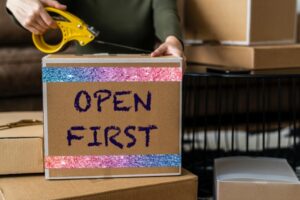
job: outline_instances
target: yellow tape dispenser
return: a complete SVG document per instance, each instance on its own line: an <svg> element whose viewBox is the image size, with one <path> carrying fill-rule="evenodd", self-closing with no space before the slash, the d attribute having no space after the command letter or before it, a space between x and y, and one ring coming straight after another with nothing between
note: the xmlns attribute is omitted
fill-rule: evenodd
<svg viewBox="0 0 300 200"><path fill-rule="evenodd" d="M99 32L95 31L94 28L89 26L83 21L74 15L66 11L64 11L50 7L44 8L51 14L52 12L55 16L53 18L56 22L58 27L62 34L62 39L60 43L53 45L46 42L43 35L37 35L33 34L32 39L35 46L41 51L48 54L55 53L62 50L66 44L72 41L77 41L82 47L94 40L98 36Z"/></svg>

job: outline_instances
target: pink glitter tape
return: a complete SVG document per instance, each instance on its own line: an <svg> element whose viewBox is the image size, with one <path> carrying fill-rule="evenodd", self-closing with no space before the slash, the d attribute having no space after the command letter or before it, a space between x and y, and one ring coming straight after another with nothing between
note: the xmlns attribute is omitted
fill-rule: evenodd
<svg viewBox="0 0 300 200"><path fill-rule="evenodd" d="M43 82L47 83L56 82L169 82L178 82L182 80L182 69L179 67L43 67Z"/></svg>
<svg viewBox="0 0 300 200"><path fill-rule="evenodd" d="M153 167L181 167L181 155L177 154L150 154L148 155L114 155L104 156L106 155L98 156L49 156L45 158L45 169L80 169L91 168L89 169L98 168L130 168Z"/></svg>

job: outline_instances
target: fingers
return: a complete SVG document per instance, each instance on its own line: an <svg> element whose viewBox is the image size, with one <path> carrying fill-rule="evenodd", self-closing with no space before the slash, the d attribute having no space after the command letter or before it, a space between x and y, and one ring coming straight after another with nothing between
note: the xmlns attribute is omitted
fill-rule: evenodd
<svg viewBox="0 0 300 200"><path fill-rule="evenodd" d="M27 29L30 31L35 34L42 34L46 29L46 28L42 22L42 20L37 16L32 14L32 15L29 16L28 19L26 19L22 25Z"/></svg>
<svg viewBox="0 0 300 200"><path fill-rule="evenodd" d="M183 72L185 72L186 68L186 57L184 55L182 48L181 49L181 44L179 43L180 45L176 45L166 42L161 45L153 52L152 52L151 56L154 57L164 56L169 55L173 56L182 57L183 59Z"/></svg>
<svg viewBox="0 0 300 200"><path fill-rule="evenodd" d="M156 57L170 55L172 56L183 57L183 51L175 46L174 45L170 45L170 44L165 43L163 44L154 51L151 55L152 57Z"/></svg>
<svg viewBox="0 0 300 200"><path fill-rule="evenodd" d="M180 57L183 57L184 56L182 51L176 48L172 48L172 50L171 48L168 54L169 55Z"/></svg>
<svg viewBox="0 0 300 200"><path fill-rule="evenodd" d="M157 57L162 56L166 54L168 47L167 49L167 45L163 44L160 46L153 52L151 54L152 57Z"/></svg>
<svg viewBox="0 0 300 200"><path fill-rule="evenodd" d="M56 22L52 19L52 18L47 12L42 5L38 5L34 7L33 7L31 11L29 13L24 23L24 27L30 31L35 34L41 34L45 33L48 29L53 28L57 28Z"/></svg>
<svg viewBox="0 0 300 200"><path fill-rule="evenodd" d="M57 28L57 24L56 23L52 18L47 12L45 9L43 9L40 14L41 17L43 21L46 25L48 28L53 28L53 29Z"/></svg>
<svg viewBox="0 0 300 200"><path fill-rule="evenodd" d="M32 32L32 33L37 34L43 34L48 28L49 30L49 28L45 22L43 20L38 14L34 14L36 15L29 17L29 19L27 19L24 23L24 27Z"/></svg>
<svg viewBox="0 0 300 200"><path fill-rule="evenodd" d="M37 18L36 20L36 24L40 27L42 32L44 32L50 27L41 19L43 18Z"/></svg>
<svg viewBox="0 0 300 200"><path fill-rule="evenodd" d="M42 34L50 28L55 28L57 27L56 23L52 18L47 12L44 7L45 6L49 6L54 7L58 9L66 9L66 6L61 4L58 2L54 0L9 0L11 1L7 1L7 6L13 14L23 27L35 34Z"/></svg>
<svg viewBox="0 0 300 200"><path fill-rule="evenodd" d="M52 0L41 0L41 1L44 5L56 8L62 10L66 10L67 8L67 6L59 3L58 1Z"/></svg>
<svg viewBox="0 0 300 200"><path fill-rule="evenodd" d="M30 31L30 32L36 34L34 35L39 35L40 33L40 31L33 26L27 26L26 29Z"/></svg>
<svg viewBox="0 0 300 200"><path fill-rule="evenodd" d="M40 13L40 15L44 22L47 26L49 28L53 28L53 29L57 28L57 24L56 23L48 13L45 9L42 9ZM41 2L46 6L48 6L56 8L62 10L66 10L67 8L67 6L59 3L58 1L52 0L42 0Z"/></svg>

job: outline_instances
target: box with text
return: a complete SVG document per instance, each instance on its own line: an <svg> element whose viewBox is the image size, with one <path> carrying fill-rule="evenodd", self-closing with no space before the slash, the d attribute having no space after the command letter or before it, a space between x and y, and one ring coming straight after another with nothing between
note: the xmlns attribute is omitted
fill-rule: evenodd
<svg viewBox="0 0 300 200"><path fill-rule="evenodd" d="M160 176L165 175L179 175L181 168L181 100L182 60L176 57L167 57L153 58L143 55L113 55L109 56L97 55L82 56L68 55L48 55L43 60L43 79L45 134L45 166L46 178L53 179L102 177Z"/></svg>

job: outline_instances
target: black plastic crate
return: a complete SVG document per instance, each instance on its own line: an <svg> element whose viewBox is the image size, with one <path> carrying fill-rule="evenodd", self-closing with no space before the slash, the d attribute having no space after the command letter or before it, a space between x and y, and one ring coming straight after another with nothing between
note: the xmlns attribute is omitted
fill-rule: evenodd
<svg viewBox="0 0 300 200"><path fill-rule="evenodd" d="M213 159L220 157L241 155L250 156L262 156L286 158L295 170L300 166L300 143L300 75L280 74L275 75L234 74L204 73L190 73L185 75L183 85L183 166L199 176L199 198L207 198L212 197L213 187Z"/></svg>

